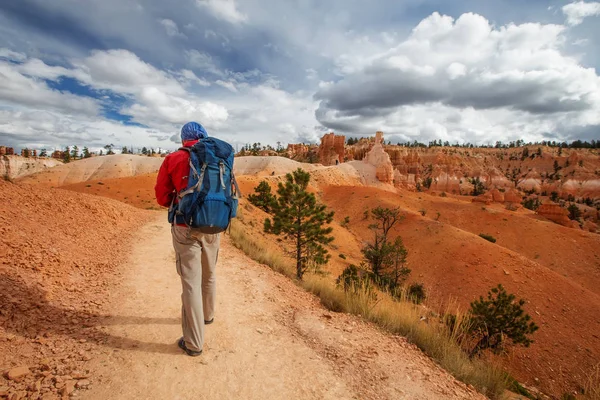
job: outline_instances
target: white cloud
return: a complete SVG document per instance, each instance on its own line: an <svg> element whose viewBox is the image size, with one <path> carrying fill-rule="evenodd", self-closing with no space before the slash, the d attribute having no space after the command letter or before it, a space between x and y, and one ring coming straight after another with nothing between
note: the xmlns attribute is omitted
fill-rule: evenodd
<svg viewBox="0 0 600 400"><path fill-rule="evenodd" d="M4 58L10 61L22 61L26 59L27 58L25 54L18 52L16 52L6 48L0 48L0 59Z"/></svg>
<svg viewBox="0 0 600 400"><path fill-rule="evenodd" d="M232 81L227 81L217 80L215 83L218 85L223 87L229 90L234 93L237 93L238 91L235 85Z"/></svg>
<svg viewBox="0 0 600 400"><path fill-rule="evenodd" d="M572 45L577 46L585 46L589 43L589 39L578 39L574 41L573 40Z"/></svg>
<svg viewBox="0 0 600 400"><path fill-rule="evenodd" d="M0 110L0 133L9 141L23 147L37 148L58 149L68 146L77 145L80 149L86 146L92 151L99 151L105 144L112 143L117 147L124 146L136 148L141 147L167 148L172 147L167 141L159 139L177 133L176 129L164 130L151 130L142 127L126 125L99 117L76 115L78 116L68 115L47 110L26 111L6 110Z"/></svg>
<svg viewBox="0 0 600 400"><path fill-rule="evenodd" d="M218 127L229 117L226 107L210 101L201 99L188 89L191 83L207 86L211 84L199 78L190 70L170 72L160 70L142 60L134 54L125 50L110 50L108 51L95 51L86 58L71 60L71 68L50 66L38 59L29 59L20 64L0 61L0 100L12 104L15 110L24 109L54 110L67 114L83 114L91 117L100 114L100 104L97 100L51 89L43 80L57 81L62 76L74 78L92 89L126 97L127 101L118 111L122 114L130 116L134 122L165 131L190 120L199 119L208 127ZM108 103L110 98L103 100Z"/></svg>
<svg viewBox="0 0 600 400"><path fill-rule="evenodd" d="M78 96L67 92L65 93L50 88L44 81L34 77L25 75L19 71L20 65L0 61L0 100L18 107L20 106L41 109L51 109L70 114L77 114L96 115L99 110L99 106L97 102L87 97Z"/></svg>
<svg viewBox="0 0 600 400"><path fill-rule="evenodd" d="M462 76L466 75L466 66L463 64L457 62L453 62L448 66L446 70L448 74L448 75L452 80Z"/></svg>
<svg viewBox="0 0 600 400"><path fill-rule="evenodd" d="M97 89L104 89L131 96L134 103L124 108L121 112L133 116L135 121L146 125L154 123L158 126L162 124L177 124L184 123L196 116L202 116L205 124L209 126L215 126L227 119L227 110L222 106L209 101L200 100L197 96L189 92L186 86L188 82L194 82L205 86L209 83L200 79L191 71L185 70L174 75L156 68L140 59L134 54L125 50L111 50L107 51L94 51L90 57L74 62L76 66L83 74L82 81Z"/></svg>
<svg viewBox="0 0 600 400"><path fill-rule="evenodd" d="M164 28L168 36L173 37L181 37L185 38L187 36L186 35L180 32L177 25L173 20L167 19L163 19L159 20L159 22Z"/></svg>
<svg viewBox="0 0 600 400"><path fill-rule="evenodd" d="M306 74L306 78L309 80L314 80L318 79L319 74L317 73L319 72L312 68L309 68L305 70Z"/></svg>
<svg viewBox="0 0 600 400"><path fill-rule="evenodd" d="M234 24L246 22L248 19L246 15L238 11L236 4L234 0L196 0L196 3L201 7L206 9L216 18Z"/></svg>
<svg viewBox="0 0 600 400"><path fill-rule="evenodd" d="M380 129L414 138L425 135L471 140L486 139L497 134L499 138L515 135L541 137L549 132L556 133L561 127L563 136L571 128L600 124L600 116L595 110L600 109L600 79L593 68L586 68L562 51L565 41L565 28L560 25L530 23L495 27L482 16L470 13L464 14L457 19L435 13L420 22L406 39L383 51L376 46L372 52L356 52L351 60L342 56L344 78L334 83L321 83L316 96L321 102L317 112L317 119L331 129L368 133ZM447 122L443 116L453 111L460 117L456 122ZM413 114L422 116L411 124Z"/></svg>
<svg viewBox="0 0 600 400"><path fill-rule="evenodd" d="M207 87L211 85L206 79L204 79L197 77L195 73L192 71L186 69L182 69L180 73L180 75L184 80L184 84L186 80L190 82L193 82L199 84L199 85Z"/></svg>
<svg viewBox="0 0 600 400"><path fill-rule="evenodd" d="M199 51L194 49L195 50L186 50L184 54L189 67L207 73L213 74L218 76L222 76L223 72L219 70L214 62L213 58L209 54L205 53Z"/></svg>
<svg viewBox="0 0 600 400"><path fill-rule="evenodd" d="M567 19L567 24L572 26L581 24L585 18L600 15L600 2L588 2L581 1L568 4L562 7L562 12L566 15Z"/></svg>

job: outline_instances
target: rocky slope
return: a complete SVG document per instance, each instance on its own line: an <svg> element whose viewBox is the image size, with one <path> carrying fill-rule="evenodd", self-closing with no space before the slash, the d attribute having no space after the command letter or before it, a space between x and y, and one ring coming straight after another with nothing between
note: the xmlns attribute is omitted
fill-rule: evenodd
<svg viewBox="0 0 600 400"><path fill-rule="evenodd" d="M118 154L120 155L101 156L78 160L70 163L61 165L55 168L28 176L22 179L21 182L56 187L93 180L128 177L147 174L158 171L162 163L163 159L158 157L150 157L139 155L132 155Z"/></svg>
<svg viewBox="0 0 600 400"><path fill-rule="evenodd" d="M316 148L320 162L329 165L352 163L360 160L375 168L377 178L380 182L404 189L448 195L464 196L481 195L472 200L486 204L502 203L511 209L518 209L522 205L535 210L542 204L539 214L561 225L596 232L600 229L600 155L599 149L574 149L532 145L508 148L475 148L443 146L425 147L409 147L386 144L382 132L377 132L375 138L364 138L351 145L341 145L345 137L329 133L322 138L320 147ZM287 155L299 161L311 161L311 149L303 145L289 145ZM582 216L569 215L566 209L574 203ZM557 204L562 210L552 206Z"/></svg>
<svg viewBox="0 0 600 400"><path fill-rule="evenodd" d="M25 157L14 155L4 155L0 157L0 177L6 180L11 180L20 178L46 170L49 168L55 167L62 164L62 162L51 158Z"/></svg>
<svg viewBox="0 0 600 400"><path fill-rule="evenodd" d="M98 311L108 298L116 267L121 264L131 233L148 219L149 213L113 200L55 189L36 190L30 186L0 181L0 320L0 398L52 399L67 396L78 388L84 388L88 383L87 362L94 357L94 344L106 339L92 328L103 318Z"/></svg>

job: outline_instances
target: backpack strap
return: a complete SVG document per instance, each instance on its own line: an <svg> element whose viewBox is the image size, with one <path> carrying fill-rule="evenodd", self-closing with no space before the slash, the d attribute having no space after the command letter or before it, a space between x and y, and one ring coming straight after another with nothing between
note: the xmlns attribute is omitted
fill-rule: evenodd
<svg viewBox="0 0 600 400"><path fill-rule="evenodd" d="M221 186L223 190L226 190L226 188L223 176L224 176L224 171L225 167L223 161L219 161L219 178Z"/></svg>
<svg viewBox="0 0 600 400"><path fill-rule="evenodd" d="M235 198L241 198L242 196L242 194L240 190L236 179L232 171L232 177L231 179L233 184L235 188Z"/></svg>
<svg viewBox="0 0 600 400"><path fill-rule="evenodd" d="M197 177L198 175L198 180L196 184L188 189L179 193L178 196L181 200L185 195L195 192L193 191L201 191L202 189L205 172L205 171L207 167L207 163L204 163L201 169L200 174L199 175L190 160L190 165L196 175Z"/></svg>

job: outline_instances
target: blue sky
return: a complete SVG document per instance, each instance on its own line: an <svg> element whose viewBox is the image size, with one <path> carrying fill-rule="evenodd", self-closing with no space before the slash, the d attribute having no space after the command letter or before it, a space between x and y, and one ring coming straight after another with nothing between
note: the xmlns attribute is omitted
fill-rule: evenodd
<svg viewBox="0 0 600 400"><path fill-rule="evenodd" d="M110 142L118 146L177 148L179 127L191 119L203 124L211 134L237 144L315 142L327 130L351 136L369 136L382 129L390 141L434 140L483 143L514 140L600 139L600 3L577 1L470 1L384 0L368 2L351 0L312 1L204 0L91 0L83 2L68 0L5 0L0 3L0 136L2 143L17 147L52 148L75 144L98 149Z"/></svg>

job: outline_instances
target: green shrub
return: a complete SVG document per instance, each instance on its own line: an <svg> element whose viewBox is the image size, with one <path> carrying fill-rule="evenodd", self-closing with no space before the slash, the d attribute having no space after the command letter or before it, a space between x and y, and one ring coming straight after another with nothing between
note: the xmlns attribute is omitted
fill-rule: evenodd
<svg viewBox="0 0 600 400"><path fill-rule="evenodd" d="M350 217L348 216L346 216L343 221L340 225L343 227L347 227L350 221Z"/></svg>
<svg viewBox="0 0 600 400"><path fill-rule="evenodd" d="M424 286L422 283L414 283L409 286L407 293L408 298L414 303L417 304L421 304L426 298L426 294Z"/></svg>
<svg viewBox="0 0 600 400"><path fill-rule="evenodd" d="M538 327L524 311L522 307L526 301L522 299L515 301L515 295L507 293L501 284L489 291L485 301L483 297L471 303L471 319L470 332L477 341L470 354L475 357L481 350L489 349L498 354L505 346L507 339L515 345L521 345L528 347L533 341L529 336L539 329Z"/></svg>
<svg viewBox="0 0 600 400"><path fill-rule="evenodd" d="M480 233L479 236L484 239L487 240L492 243L496 243L496 238L493 237L493 236L482 233Z"/></svg>
<svg viewBox="0 0 600 400"><path fill-rule="evenodd" d="M578 221L581 216L581 211L577 205L575 204L570 204L568 208L567 209L569 212L569 219Z"/></svg>
<svg viewBox="0 0 600 400"><path fill-rule="evenodd" d="M525 208L535 211L536 210L539 208L540 204L539 200L536 197L535 199L531 198L523 201L522 204Z"/></svg>
<svg viewBox="0 0 600 400"><path fill-rule="evenodd" d="M249 202L259 208L268 213L270 212L273 207L275 200L275 196L271 192L270 186L267 181L263 180L259 184L254 190L256 194L250 194L248 197Z"/></svg>

